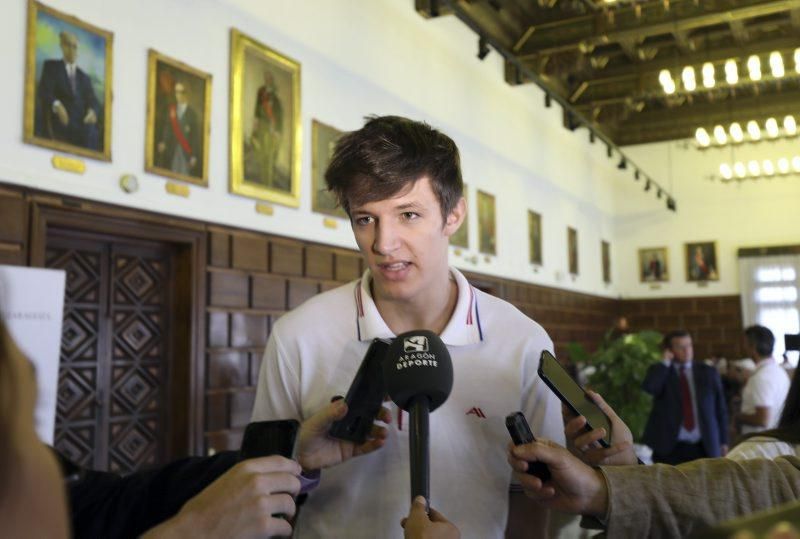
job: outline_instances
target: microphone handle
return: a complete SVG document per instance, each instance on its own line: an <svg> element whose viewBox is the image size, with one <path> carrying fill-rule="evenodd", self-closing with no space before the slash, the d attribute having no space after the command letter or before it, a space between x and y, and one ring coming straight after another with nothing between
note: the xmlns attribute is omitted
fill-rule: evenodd
<svg viewBox="0 0 800 539"><path fill-rule="evenodd" d="M412 398L410 408L410 428L409 439L411 482L411 500L420 495L426 499L426 505L429 509L430 490L429 455L429 411L430 403L428 398L423 395L418 395Z"/></svg>

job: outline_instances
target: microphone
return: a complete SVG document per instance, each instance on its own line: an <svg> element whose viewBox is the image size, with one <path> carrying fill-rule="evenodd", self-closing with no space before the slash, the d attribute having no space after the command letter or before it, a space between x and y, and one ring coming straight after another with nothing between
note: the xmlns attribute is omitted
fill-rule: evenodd
<svg viewBox="0 0 800 539"><path fill-rule="evenodd" d="M387 351L384 363L384 379L388 394L398 407L409 412L410 420L409 448L410 454L411 500L420 495L429 500L430 481L429 466L429 414L446 401L451 391L453 383L453 370L450 355L444 343L435 333L425 330L416 330L397 335Z"/></svg>

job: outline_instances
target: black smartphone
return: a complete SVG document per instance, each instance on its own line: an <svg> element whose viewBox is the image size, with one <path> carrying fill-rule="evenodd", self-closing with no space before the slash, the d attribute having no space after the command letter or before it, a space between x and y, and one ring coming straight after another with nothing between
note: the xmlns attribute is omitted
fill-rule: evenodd
<svg viewBox="0 0 800 539"><path fill-rule="evenodd" d="M383 374L383 364L390 341L383 339L374 339L367 351L345 397L345 401L348 407L347 415L341 420L334 422L329 432L330 436L359 444L364 443L380 410L386 394L386 389Z"/></svg>
<svg viewBox="0 0 800 539"><path fill-rule="evenodd" d="M585 391L569 374L550 352L546 350L541 353L538 373L541 378L568 408L575 416L582 415L588 420L585 426L587 432L596 428L604 428L607 435L598 442L605 447L610 447L611 424L608 418L597 405L589 397Z"/></svg>
<svg viewBox="0 0 800 539"><path fill-rule="evenodd" d="M240 451L240 459L246 459L275 455L279 455L291 459L299 424L298 420L291 420L281 420L252 422L246 426Z"/></svg>
<svg viewBox="0 0 800 539"><path fill-rule="evenodd" d="M535 438L523 413L521 412L515 412L506 417L506 426L514 444L517 445L523 445L535 441ZM546 464L539 462L528 462L528 466L527 473L535 476L539 478L544 482L548 481L551 477L550 471Z"/></svg>

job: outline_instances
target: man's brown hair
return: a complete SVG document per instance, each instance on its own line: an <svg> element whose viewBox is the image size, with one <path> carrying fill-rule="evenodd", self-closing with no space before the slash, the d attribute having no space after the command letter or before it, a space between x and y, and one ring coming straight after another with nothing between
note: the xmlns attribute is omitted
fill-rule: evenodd
<svg viewBox="0 0 800 539"><path fill-rule="evenodd" d="M433 190L440 204L443 220L452 212L464 192L458 148L451 138L425 123L397 116L371 116L361 129L346 134L338 142L325 176L328 189L333 193L344 210L350 215L351 207L394 197L423 177L429 178Z"/></svg>

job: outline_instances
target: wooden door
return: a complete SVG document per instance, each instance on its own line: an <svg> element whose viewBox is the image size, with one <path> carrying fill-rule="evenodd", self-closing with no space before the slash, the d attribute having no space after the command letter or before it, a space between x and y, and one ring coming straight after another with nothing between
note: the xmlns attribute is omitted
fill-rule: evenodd
<svg viewBox="0 0 800 539"><path fill-rule="evenodd" d="M126 239L51 228L48 232L45 259L46 267L63 269L67 272L64 323L62 335L55 441L56 448L81 465L95 469L127 473L164 462L168 455L169 371L172 364L170 337L170 315L176 287L173 266L175 249L171 244Z"/></svg>

